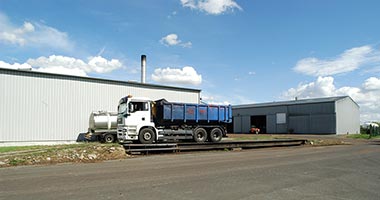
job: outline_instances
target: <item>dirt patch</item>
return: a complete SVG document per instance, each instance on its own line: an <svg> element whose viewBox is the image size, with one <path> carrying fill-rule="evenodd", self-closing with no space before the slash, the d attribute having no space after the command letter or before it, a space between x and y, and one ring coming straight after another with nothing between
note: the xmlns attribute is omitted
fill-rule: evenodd
<svg viewBox="0 0 380 200"><path fill-rule="evenodd" d="M62 163L72 162L73 163L87 163L98 162L107 160L111 160L124 159L130 157L130 156L126 154L124 148L120 145L115 144L107 145L109 144L89 143L84 144L68 145L42 146L38 148L31 148L31 150L24 150L20 151L16 150L3 153L0 153L0 167L6 167L24 165L42 165Z"/></svg>
<svg viewBox="0 0 380 200"><path fill-rule="evenodd" d="M342 140L336 139L315 139L311 140L307 140L307 141L306 145L317 146L322 146L339 145L348 145L352 143L350 143Z"/></svg>

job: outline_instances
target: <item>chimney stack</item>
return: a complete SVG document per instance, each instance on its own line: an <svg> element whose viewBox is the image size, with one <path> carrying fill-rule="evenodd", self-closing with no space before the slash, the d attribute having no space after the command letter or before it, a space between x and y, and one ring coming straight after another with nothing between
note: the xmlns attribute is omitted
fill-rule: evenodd
<svg viewBox="0 0 380 200"><path fill-rule="evenodd" d="M146 75L146 55L141 55L141 83L145 83Z"/></svg>

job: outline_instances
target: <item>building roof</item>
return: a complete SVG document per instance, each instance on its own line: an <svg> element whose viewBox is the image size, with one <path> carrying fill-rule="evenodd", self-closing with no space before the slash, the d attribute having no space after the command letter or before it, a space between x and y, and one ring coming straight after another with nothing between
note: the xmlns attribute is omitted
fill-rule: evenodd
<svg viewBox="0 0 380 200"><path fill-rule="evenodd" d="M248 104L232 106L233 109L250 108L266 107L281 106L294 105L309 104L326 103L331 102L335 102L342 99L349 98L357 105L349 96L339 96L335 97L329 97L321 98L301 99L288 101L270 102L266 103Z"/></svg>
<svg viewBox="0 0 380 200"><path fill-rule="evenodd" d="M180 87L168 86L153 84L142 83L131 81L126 81L114 80L98 78L88 77L76 76L72 75L58 74L42 72L40 72L28 70L18 69L20 70L15 69L1 68L1 65L0 67L0 73L4 74L8 74L26 76L36 77L51 78L59 79L72 80L82 81L93 82L109 84L123 85L128 86L135 86L149 88L165 89L176 90L193 92L197 92L200 93L201 91L200 89L182 88Z"/></svg>

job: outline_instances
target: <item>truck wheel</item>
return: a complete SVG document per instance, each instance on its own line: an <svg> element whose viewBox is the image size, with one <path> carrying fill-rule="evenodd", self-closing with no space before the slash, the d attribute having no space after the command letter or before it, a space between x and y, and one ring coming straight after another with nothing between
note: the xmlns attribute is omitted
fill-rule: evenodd
<svg viewBox="0 0 380 200"><path fill-rule="evenodd" d="M223 133L221 129L219 128L213 128L210 133L210 141L216 143L221 141L223 136Z"/></svg>
<svg viewBox="0 0 380 200"><path fill-rule="evenodd" d="M207 133L205 129L203 128L197 128L194 132L194 133L193 137L195 142L200 143L202 143L206 141L207 137Z"/></svg>
<svg viewBox="0 0 380 200"><path fill-rule="evenodd" d="M104 143L113 143L115 140L115 136L112 134L108 134L104 135L103 139Z"/></svg>
<svg viewBox="0 0 380 200"><path fill-rule="evenodd" d="M148 128L145 128L141 130L139 134L139 142L143 144L149 144L153 143L155 136L154 131L152 129Z"/></svg>

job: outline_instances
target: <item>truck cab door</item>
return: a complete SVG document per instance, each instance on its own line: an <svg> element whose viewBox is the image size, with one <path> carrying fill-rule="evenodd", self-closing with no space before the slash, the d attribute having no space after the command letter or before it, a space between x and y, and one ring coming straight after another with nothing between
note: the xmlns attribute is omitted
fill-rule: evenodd
<svg viewBox="0 0 380 200"><path fill-rule="evenodd" d="M126 124L128 125L132 125L141 126L145 124L151 123L151 116L150 111L149 102L136 101L135 103L134 101L129 103L129 114L130 114L126 119Z"/></svg>

